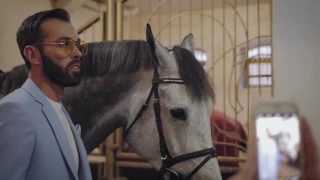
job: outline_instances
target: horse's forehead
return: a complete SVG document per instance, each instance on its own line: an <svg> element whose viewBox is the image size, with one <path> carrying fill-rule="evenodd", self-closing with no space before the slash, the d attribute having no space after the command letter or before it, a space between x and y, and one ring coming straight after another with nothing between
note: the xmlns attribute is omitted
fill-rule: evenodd
<svg viewBox="0 0 320 180"><path fill-rule="evenodd" d="M171 84L167 85L167 86L160 88L160 93L168 97L166 99L167 106L168 108L172 108L177 106L184 107L188 107L193 110L194 113L201 111L211 111L213 104L212 102L208 101L193 101L187 91L185 85Z"/></svg>
<svg viewBox="0 0 320 180"><path fill-rule="evenodd" d="M161 87L160 89L160 93L168 97L166 102L167 102L169 106L172 105L185 104L186 107L189 103L190 105L190 101L187 94L185 87L182 85L173 84L169 84L164 87Z"/></svg>

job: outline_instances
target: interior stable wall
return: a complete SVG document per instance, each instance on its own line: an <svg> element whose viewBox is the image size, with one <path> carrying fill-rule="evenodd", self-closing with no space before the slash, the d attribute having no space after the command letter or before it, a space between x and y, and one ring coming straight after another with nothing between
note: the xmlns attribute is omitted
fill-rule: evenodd
<svg viewBox="0 0 320 180"><path fill-rule="evenodd" d="M0 62L0 69L5 71L9 71L13 67L19 64L24 63L23 59L20 54L16 40L16 33L23 20L28 16L33 14L38 11L52 9L50 0L2 0L0 3L0 47L1 51Z"/></svg>
<svg viewBox="0 0 320 180"><path fill-rule="evenodd" d="M254 89L250 88L250 95L248 95L248 89L235 87L239 80L242 71L242 67L240 50L247 47L247 42L258 41L258 37L271 36L271 17L270 10L271 4L265 3L259 5L255 4L247 6L239 6L235 9L227 5L225 8L207 8L201 11L193 11L191 18L189 12L183 12L179 13L175 12L170 13L161 11L169 8L168 2L153 15L146 14L133 16L124 17L124 29L123 33L124 39L140 39L145 40L145 23L148 22L151 26L153 32L160 42L168 47L179 45L184 37L189 33L193 33L196 46L201 49L205 50L208 54L208 59L206 68L214 83L216 95L216 100L215 109L224 112L228 115L236 119L248 128L248 110L251 108L250 101L251 96L262 96L266 98L271 97L271 89L262 88L260 92L258 88ZM236 93L240 102L235 101ZM213 70L209 70L215 61ZM247 30L248 36L245 35ZM147 21L148 17L151 20Z"/></svg>
<svg viewBox="0 0 320 180"><path fill-rule="evenodd" d="M319 57L320 43L320 34L319 36L320 23L319 19L320 15L320 1L316 0L306 0L302 1L298 0L278 0L273 2L273 14L274 58L275 90L275 97L280 100L290 100L294 101L298 104L302 114L307 117L314 134L319 148L320 144L320 117L319 113L320 107L320 84L319 77L320 61ZM318 147L318 154L320 154L320 150Z"/></svg>
<svg viewBox="0 0 320 180"><path fill-rule="evenodd" d="M52 9L52 5L50 0L0 0L0 47L1 51L0 64L0 69L7 71L11 70L15 66L24 63L19 51L18 46L16 42L16 32L24 19L33 14L40 11ZM77 10L70 12L71 20L76 29L77 29L87 22L94 16L98 13L84 8L81 8ZM101 33L101 27L95 29L100 30L96 34ZM95 36L100 37L99 34Z"/></svg>

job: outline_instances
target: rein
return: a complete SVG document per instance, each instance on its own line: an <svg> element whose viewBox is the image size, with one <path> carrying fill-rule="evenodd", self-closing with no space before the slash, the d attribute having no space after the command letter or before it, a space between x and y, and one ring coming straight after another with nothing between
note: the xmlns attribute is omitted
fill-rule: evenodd
<svg viewBox="0 0 320 180"><path fill-rule="evenodd" d="M154 95L153 104L155 119L159 136L159 143L162 163L162 167L159 171L159 176L158 180L163 179L166 172L170 172L176 176L179 180L181 179L190 180L192 176L206 164L211 158L215 158L217 157L216 153L216 149L214 147L205 149L182 155L172 158L172 157L168 150L165 140L163 132L162 125L160 110L159 95L158 89L160 84L167 84L171 83L180 84L185 84L184 79L170 78L159 78L159 75L157 67L155 67L154 72L152 83L152 87L148 96L145 102L141 107L135 118L132 123L127 129L124 134L124 137L126 137L128 133L147 108L152 95ZM182 177L177 173L170 168L174 165L181 162L196 158L202 157L207 156L187 177Z"/></svg>

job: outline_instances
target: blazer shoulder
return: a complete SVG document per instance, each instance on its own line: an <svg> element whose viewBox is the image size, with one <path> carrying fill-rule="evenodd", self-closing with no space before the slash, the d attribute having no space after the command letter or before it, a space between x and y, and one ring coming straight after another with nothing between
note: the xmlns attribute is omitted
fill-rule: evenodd
<svg viewBox="0 0 320 180"><path fill-rule="evenodd" d="M6 101L0 103L0 125L4 125L6 124L8 125L13 123L16 124L20 124L21 128L31 127L32 125L32 119L29 111L26 106L18 102L12 101Z"/></svg>
<svg viewBox="0 0 320 180"><path fill-rule="evenodd" d="M21 89L19 89L15 91L2 98L0 101L0 122L2 121L11 120L18 123L22 120L27 122L22 122L25 123L29 124L31 123L33 118L31 118L32 116L36 114L35 109L36 107L40 105L32 98L32 96L25 91Z"/></svg>
<svg viewBox="0 0 320 180"><path fill-rule="evenodd" d="M10 104L9 102L13 103L17 105L21 105L27 107L31 105L35 105L33 104L37 102L35 100L30 93L25 90L21 88L18 89L5 96L1 99L0 100L0 107L3 104L9 103Z"/></svg>

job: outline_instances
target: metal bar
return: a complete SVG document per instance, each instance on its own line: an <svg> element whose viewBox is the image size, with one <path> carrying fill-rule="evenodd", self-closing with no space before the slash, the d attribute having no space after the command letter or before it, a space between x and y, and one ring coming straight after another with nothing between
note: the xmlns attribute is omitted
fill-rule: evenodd
<svg viewBox="0 0 320 180"><path fill-rule="evenodd" d="M101 34L100 33L101 40L105 40L107 39L106 34L107 30L106 29L107 25L106 24L107 20L106 22L106 16L107 16L106 12L103 12L103 10L100 14L100 20Z"/></svg>
<svg viewBox="0 0 320 180"><path fill-rule="evenodd" d="M179 15L179 42L183 41L181 39L182 31L181 27L182 25L181 18ZM182 13L181 8L181 0L179 0L179 14L181 14Z"/></svg>
<svg viewBox="0 0 320 180"><path fill-rule="evenodd" d="M272 85L271 90L271 95L273 98L274 94L274 84L275 86L274 79L274 55L273 51L274 53L273 44L273 0L270 0L269 6L270 5L269 11L269 15L270 21L269 20L270 28L270 33L271 39L270 37L271 53L272 60L271 63L271 75L272 73L271 80Z"/></svg>
<svg viewBox="0 0 320 180"><path fill-rule="evenodd" d="M203 36L204 32L203 21L203 0L201 0L200 4L201 8L201 16L200 14L201 21L200 19L201 23L201 24L199 28L201 29L201 31L200 36L201 34L200 43L201 49L204 49L203 45L204 43Z"/></svg>
<svg viewBox="0 0 320 180"><path fill-rule="evenodd" d="M158 10L159 10L159 15L158 16L159 20L158 18L158 24L157 22L158 26L158 30L161 26L161 10L162 6L160 6ZM161 32L159 35L159 41L161 41ZM159 5L160 4L160 0L158 0Z"/></svg>
<svg viewBox="0 0 320 180"><path fill-rule="evenodd" d="M248 78L252 78L257 77L255 78L266 77L271 77L271 75L249 75Z"/></svg>
<svg viewBox="0 0 320 180"><path fill-rule="evenodd" d="M224 120L226 117L226 92L226 82L225 84L226 78L225 72L226 70L226 55L225 50L226 52L226 47L225 38L226 40L225 33L225 29L223 32L223 64L223 104ZM226 5L224 0L223 3L223 25L225 28L226 22L226 14L225 9L226 11ZM226 129L226 121L224 121L223 124L223 129ZM226 154L226 147L224 147L224 154ZM224 135L223 140L225 142L226 142L226 138Z"/></svg>
<svg viewBox="0 0 320 180"><path fill-rule="evenodd" d="M190 28L189 32L191 33L192 31L192 0L190 0L189 8L190 14L189 20Z"/></svg>
<svg viewBox="0 0 320 180"><path fill-rule="evenodd" d="M115 22L115 5L114 0L107 0L107 31L108 29L107 34L107 40L113 41L114 39L115 41L115 30L114 26Z"/></svg>
<svg viewBox="0 0 320 180"><path fill-rule="evenodd" d="M169 45L172 46L172 34L171 25L171 21L169 24ZM171 2L173 1L170 1L169 4L169 19L171 19L172 11Z"/></svg>
<svg viewBox="0 0 320 180"><path fill-rule="evenodd" d="M212 54L211 66L212 70L211 74L212 82L214 82L214 66L215 50L215 25L214 26L215 22L215 15L214 11L215 13L214 2L216 1L212 0L212 22L211 20L212 26L212 51L211 56Z"/></svg>
<svg viewBox="0 0 320 180"><path fill-rule="evenodd" d="M92 25L92 41L95 42L95 25L96 24Z"/></svg>
<svg viewBox="0 0 320 180"><path fill-rule="evenodd" d="M272 60L271 58L264 58L260 60L262 61L259 62L259 59L253 58L251 59L247 59L247 62L250 63L270 63Z"/></svg>
<svg viewBox="0 0 320 180"><path fill-rule="evenodd" d="M116 18L115 16L116 22L115 28L116 30L116 40L121 40L123 37L123 21L122 23L123 17L123 4L122 0L117 0L116 3L116 13L115 11ZM115 138L114 151L117 151L114 153L122 152L123 150L123 128L118 128L115 132ZM115 162L111 165L114 167L113 171L115 176L117 177L119 172L117 168L115 168L114 163L117 161L114 159ZM115 158L116 154L112 157Z"/></svg>
<svg viewBox="0 0 320 180"><path fill-rule="evenodd" d="M123 11L123 5L122 0L117 0L116 5L116 40L121 40L123 37L123 15L122 17Z"/></svg>
<svg viewBox="0 0 320 180"><path fill-rule="evenodd" d="M112 133L107 137L106 142L107 146L106 151L106 157L107 155L106 161L105 172L107 173L107 177L110 178L114 178L115 174L114 163L114 155L115 157L114 151L115 137L115 133ZM107 20L106 24L107 32L107 39L105 40L114 41L115 39L115 26L114 28L115 20L115 5L114 0L107 0L107 4L106 2L107 8L107 16L106 20Z"/></svg>
<svg viewBox="0 0 320 180"><path fill-rule="evenodd" d="M143 18L139 17L139 27L145 26L146 25L142 24L142 19ZM139 0L139 8L142 7L143 7L142 4L142 0ZM139 31L139 38L141 38L143 34L140 34L143 32Z"/></svg>
<svg viewBox="0 0 320 180"><path fill-rule="evenodd" d="M236 64L237 58L236 45L234 49L234 54L233 67L235 72L234 79L234 85L235 101L235 120L237 123L238 119L238 105L238 94L237 77L237 68ZM235 21L234 26L234 38L235 46L237 43L237 12L237 0L235 0L235 4L234 21ZM236 126L236 131L238 131L238 126Z"/></svg>
<svg viewBox="0 0 320 180"><path fill-rule="evenodd" d="M249 17L249 0L246 0L246 13L247 23L246 40L247 44L246 45L245 60L249 59L248 58L248 52L247 54L249 47L249 31L250 33L249 28L250 28ZM248 137L250 137L250 131L251 133L250 128L251 128L250 125L250 107L249 109L250 105L250 89L249 78L248 80L247 76L245 80L248 85L247 90L247 122L249 131L248 132Z"/></svg>
<svg viewBox="0 0 320 180"><path fill-rule="evenodd" d="M128 10L130 11L129 23L130 35L130 39L133 39L132 34L133 30L132 29L132 9ZM129 1L128 3L129 5L128 6L130 7L132 1Z"/></svg>
<svg viewBox="0 0 320 180"><path fill-rule="evenodd" d="M259 44L258 53L259 54L259 63L261 62L260 49L261 46L260 46L261 37L260 37L260 0L257 0L257 13L258 13L258 21L257 24L258 24L258 44ZM261 96L261 88L260 85L261 85L261 78L259 78L259 94ZM259 64L259 66L258 66L258 72L260 74L261 69L260 68L261 67L260 64Z"/></svg>

